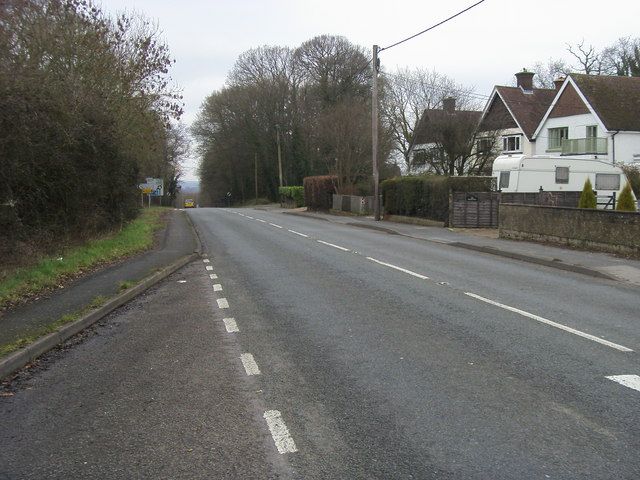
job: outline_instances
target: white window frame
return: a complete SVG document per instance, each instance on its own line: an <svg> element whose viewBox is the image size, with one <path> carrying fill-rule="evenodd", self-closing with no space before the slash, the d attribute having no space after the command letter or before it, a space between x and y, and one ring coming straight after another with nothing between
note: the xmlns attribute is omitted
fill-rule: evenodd
<svg viewBox="0 0 640 480"><path fill-rule="evenodd" d="M547 151L562 151L562 140L568 138L568 127L558 127L556 128L550 128L547 130L548 136L548 146Z"/></svg>
<svg viewBox="0 0 640 480"><path fill-rule="evenodd" d="M506 135L502 136L503 153L522 153L522 134L515 134L513 135ZM509 144L510 140L514 140L514 149L509 149Z"/></svg>

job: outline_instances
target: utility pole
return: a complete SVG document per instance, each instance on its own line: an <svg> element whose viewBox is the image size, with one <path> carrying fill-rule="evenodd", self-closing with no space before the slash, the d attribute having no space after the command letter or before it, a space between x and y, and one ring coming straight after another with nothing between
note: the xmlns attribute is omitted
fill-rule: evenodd
<svg viewBox="0 0 640 480"><path fill-rule="evenodd" d="M374 194L374 215L375 221L380 221L379 185L379 174L377 154L378 146L378 84L377 79L379 66L378 53L379 48L377 45L373 45L373 51L372 70L373 74L372 81L372 164L373 172Z"/></svg>
<svg viewBox="0 0 640 480"><path fill-rule="evenodd" d="M276 125L277 135L277 151L278 157L279 179L279 186L283 188L283 183L282 162L281 155L280 134L280 128L279 124Z"/></svg>
<svg viewBox="0 0 640 480"><path fill-rule="evenodd" d="M254 166L255 186L255 203L257 206L258 200L258 174L257 157L257 153L254 153Z"/></svg>

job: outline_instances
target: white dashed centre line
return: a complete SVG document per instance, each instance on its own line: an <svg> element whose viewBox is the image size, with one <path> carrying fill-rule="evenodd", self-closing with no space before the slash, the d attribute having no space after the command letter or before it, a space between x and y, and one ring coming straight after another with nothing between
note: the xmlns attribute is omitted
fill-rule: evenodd
<svg viewBox="0 0 640 480"><path fill-rule="evenodd" d="M605 377L622 385L635 390L640 391L640 376L636 375L615 375Z"/></svg>
<svg viewBox="0 0 640 480"><path fill-rule="evenodd" d="M255 375L260 375L261 373L257 364L254 359L253 355L250 353L241 354L241 360L245 369L246 373L250 376Z"/></svg>
<svg viewBox="0 0 640 480"><path fill-rule="evenodd" d="M205 258L201 261L203 261L203 263L210 263L210 260L207 258Z"/></svg>
<svg viewBox="0 0 640 480"><path fill-rule="evenodd" d="M209 265L207 265L206 268L206 270L211 271L213 270L213 266Z"/></svg>
<svg viewBox="0 0 640 480"><path fill-rule="evenodd" d="M219 308L222 309L227 309L229 308L229 304L226 298L221 298L216 300Z"/></svg>
<svg viewBox="0 0 640 480"><path fill-rule="evenodd" d="M236 320L233 318L224 318L223 321L225 325L226 331L229 333L235 333L239 332L239 328L238 328Z"/></svg>
<svg viewBox="0 0 640 480"><path fill-rule="evenodd" d="M297 448L283 420L280 412L276 410L269 410L264 413L264 417L267 423L277 449L280 454L298 452Z"/></svg>
<svg viewBox="0 0 640 480"><path fill-rule="evenodd" d="M317 240L317 242L334 248L338 249L342 251L348 252L349 250L349 249L327 242L321 240Z"/></svg>
<svg viewBox="0 0 640 480"><path fill-rule="evenodd" d="M214 292L222 291L223 289L221 284L214 284L213 287Z"/></svg>
<svg viewBox="0 0 640 480"><path fill-rule="evenodd" d="M283 229L283 227L279 225L272 223L270 223L268 224L276 228Z"/></svg>
<svg viewBox="0 0 640 480"><path fill-rule="evenodd" d="M369 260L384 266L397 270L415 277L424 280L426 280L430 278L428 277L404 268L391 264L383 262L371 257L365 257Z"/></svg>
<svg viewBox="0 0 640 480"><path fill-rule="evenodd" d="M552 321L540 316L491 300L469 292L465 292L466 295L489 304L496 306L532 319L542 323L565 331L615 349L624 352L633 352L633 350L623 346L584 332L575 329L559 323Z"/></svg>
<svg viewBox="0 0 640 480"><path fill-rule="evenodd" d="M248 215L245 216L245 217L252 220L255 220L255 218Z"/></svg>
<svg viewBox="0 0 640 480"><path fill-rule="evenodd" d="M217 274L210 274L209 277L210 275L210 279L218 279L218 278Z"/></svg>
<svg viewBox="0 0 640 480"><path fill-rule="evenodd" d="M263 223L268 223L264 220L260 219L256 219L256 221Z"/></svg>
<svg viewBox="0 0 640 480"><path fill-rule="evenodd" d="M303 233L298 232L290 229L288 229L288 231L294 234L298 235L302 237L308 238L309 236Z"/></svg>

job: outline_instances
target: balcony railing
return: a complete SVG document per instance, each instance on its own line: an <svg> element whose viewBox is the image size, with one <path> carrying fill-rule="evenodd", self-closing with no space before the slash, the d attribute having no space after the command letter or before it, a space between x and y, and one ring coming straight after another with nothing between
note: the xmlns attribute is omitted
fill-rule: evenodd
<svg viewBox="0 0 640 480"><path fill-rule="evenodd" d="M583 154L606 155L608 152L607 138L589 137L591 138L562 139L561 150L561 155L579 155Z"/></svg>

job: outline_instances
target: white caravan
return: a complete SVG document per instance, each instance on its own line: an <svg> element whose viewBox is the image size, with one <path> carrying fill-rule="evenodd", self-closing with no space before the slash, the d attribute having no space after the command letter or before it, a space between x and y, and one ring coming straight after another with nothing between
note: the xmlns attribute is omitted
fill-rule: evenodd
<svg viewBox="0 0 640 480"><path fill-rule="evenodd" d="M599 197L610 196L615 192L617 197L627 182L626 176L620 168L607 162L596 159L588 159L577 157L561 157L539 156L528 157L524 155L500 155L494 161L491 175L496 178L497 188L503 192L537 192L541 190L549 192L565 191L570 192L581 192L588 177Z"/></svg>

